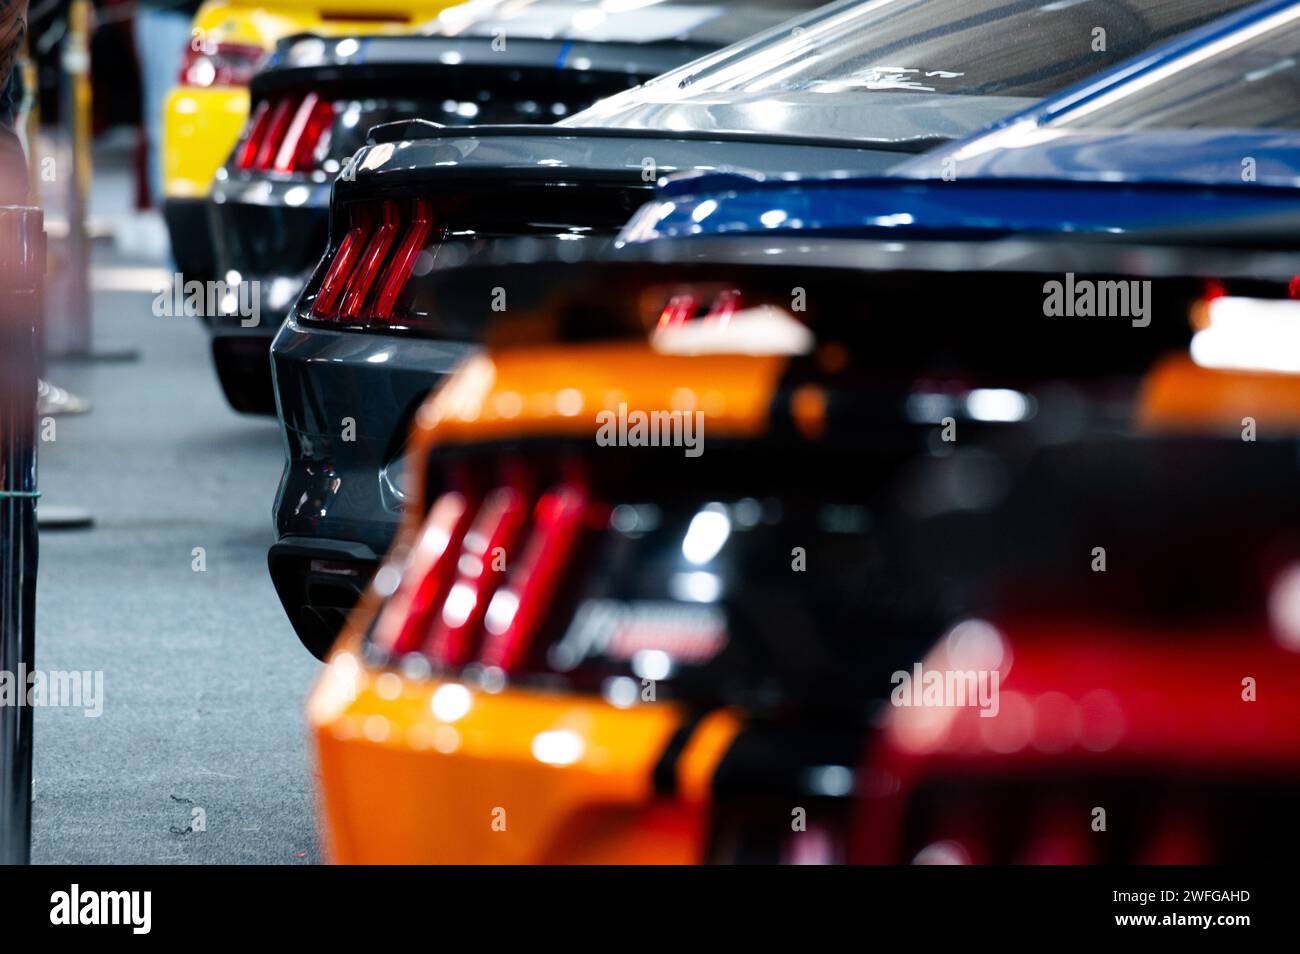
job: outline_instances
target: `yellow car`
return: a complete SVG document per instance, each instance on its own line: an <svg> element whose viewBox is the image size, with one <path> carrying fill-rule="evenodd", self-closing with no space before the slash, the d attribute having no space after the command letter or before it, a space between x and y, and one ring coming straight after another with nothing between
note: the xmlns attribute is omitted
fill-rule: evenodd
<svg viewBox="0 0 1300 954"><path fill-rule="evenodd" d="M200 276L211 274L213 259L207 221L206 199L215 173L237 141L249 112L248 80L280 38L303 32L327 35L408 32L457 0L208 0L196 13L180 76L165 105L163 124L163 186L164 212L177 262L183 271Z"/></svg>

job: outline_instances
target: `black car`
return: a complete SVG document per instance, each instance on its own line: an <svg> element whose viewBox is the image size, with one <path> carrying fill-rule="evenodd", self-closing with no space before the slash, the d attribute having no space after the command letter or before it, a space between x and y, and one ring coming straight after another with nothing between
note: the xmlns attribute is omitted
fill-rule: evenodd
<svg viewBox="0 0 1300 954"><path fill-rule="evenodd" d="M275 414L267 353L271 339L326 248L330 185L374 125L416 116L452 127L474 123L548 125L593 103L815 6L815 0L777 0L741 5L683 0L611 12L592 0L577 3L469 4L447 10L425 35L327 38L305 35L284 39L251 84L252 112L243 137L215 178L210 205L217 272L229 286L256 281L260 290L257 321L232 313L209 317L214 361L225 396L236 411Z"/></svg>
<svg viewBox="0 0 1300 954"><path fill-rule="evenodd" d="M279 538L268 558L277 591L304 644L319 656L328 646L395 531L403 502L411 493L404 455L407 428L427 392L490 332L479 305L490 299L494 312L524 308L548 292L546 270L510 271L533 260L590 254L609 241L662 175L682 170L742 168L768 175L883 171L912 155L967 134L1222 12L1226 4L1196 0L1135 0L1038 6L912 0L898 3L843 2L830 5L628 91L550 127L494 126L450 128L416 120L377 127L355 159L356 173L335 183L328 252L272 344L272 364L288 458L274 511ZM433 276L471 264L484 278L461 309L454 298L432 293ZM1104 49L1096 49L1096 29L1104 30Z"/></svg>

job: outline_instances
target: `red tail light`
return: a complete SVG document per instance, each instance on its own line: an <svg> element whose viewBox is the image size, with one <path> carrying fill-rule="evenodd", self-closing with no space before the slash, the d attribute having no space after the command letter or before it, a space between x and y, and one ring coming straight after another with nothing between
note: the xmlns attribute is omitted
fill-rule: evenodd
<svg viewBox="0 0 1300 954"><path fill-rule="evenodd" d="M317 317L334 317L335 307L341 296L356 261L359 257L369 231L369 217L365 207L353 207L353 225L341 242L331 261L314 303L313 312Z"/></svg>
<svg viewBox="0 0 1300 954"><path fill-rule="evenodd" d="M455 492L445 494L436 502L410 557L400 585L384 608L377 625L375 639L382 648L401 653L415 651L422 644L431 612L445 599L450 578L449 566L459 549L473 513L464 495Z"/></svg>
<svg viewBox="0 0 1300 954"><path fill-rule="evenodd" d="M578 482L562 482L535 498L520 476L486 493L475 507L466 504L467 497L458 492L446 493L437 500L403 574L403 582L382 609L373 637L378 646L399 653L422 651L441 668L459 666L473 662L511 672L526 662L535 634L544 619L589 512L588 495Z"/></svg>
<svg viewBox="0 0 1300 954"><path fill-rule="evenodd" d="M374 215L368 205L351 206L352 224L330 261L312 308L312 318L352 321L361 318L383 322L392 318L399 299L413 273L416 261L434 234L433 208L427 200L417 199L407 207L389 199L382 202Z"/></svg>
<svg viewBox="0 0 1300 954"><path fill-rule="evenodd" d="M265 54L263 48L255 45L223 43L198 43L192 40L187 45L179 77L182 86L200 87L247 86Z"/></svg>
<svg viewBox="0 0 1300 954"><path fill-rule="evenodd" d="M256 106L251 118L249 135L240 148L237 159L237 166L242 170L247 170L252 168L262 144L265 142L271 114L271 105L269 101L264 100Z"/></svg>
<svg viewBox="0 0 1300 954"><path fill-rule="evenodd" d="M714 321L725 325L740 307L741 293L738 289L728 289L719 293L705 317L705 321Z"/></svg>
<svg viewBox="0 0 1300 954"><path fill-rule="evenodd" d="M253 161L253 168L261 170L269 169L278 149L278 145L286 133L294 115L294 102L286 97L274 103L271 108L264 135Z"/></svg>
<svg viewBox="0 0 1300 954"><path fill-rule="evenodd" d="M417 257L427 244L433 229L433 216L431 204L426 200L416 200L411 224L398 245L384 274L373 304L367 316L374 318L385 318L392 315L400 293L412 275Z"/></svg>
<svg viewBox="0 0 1300 954"><path fill-rule="evenodd" d="M330 102L322 100L314 93L308 93L301 102L285 134L284 139L276 156L274 167L279 172L305 171L314 167L314 154L324 132L333 121L334 109Z"/></svg>
<svg viewBox="0 0 1300 954"><path fill-rule="evenodd" d="M732 288L713 289L705 287L686 292L679 292L671 295L660 311L656 324L656 331L672 329L697 320L701 320L725 325L741 306L742 295L739 290ZM705 303L710 303L706 312L703 307Z"/></svg>
<svg viewBox="0 0 1300 954"><path fill-rule="evenodd" d="M247 137L237 154L236 165L241 170L272 171L287 173L309 171L316 167L316 152L323 136L333 123L334 105L313 93L309 93L302 97L292 95L261 101L252 116Z"/></svg>
<svg viewBox="0 0 1300 954"><path fill-rule="evenodd" d="M486 638L478 661L510 672L523 662L531 645L531 641L548 608L564 568L570 556L587 512L588 500L585 491L575 484L564 484L553 489L539 500L535 509L533 531L518 566L511 570L506 586L495 594L485 617Z"/></svg>
<svg viewBox="0 0 1300 954"><path fill-rule="evenodd" d="M397 204L392 201L385 201L380 208L380 218L354 268L348 278L348 289L339 310L341 318L355 318L360 315L362 306L375 282L400 225Z"/></svg>
<svg viewBox="0 0 1300 954"><path fill-rule="evenodd" d="M527 514L526 499L517 487L500 487L489 494L464 539L461 554L457 564L458 576L450 589L434 628L430 643L430 654L445 665L460 665L465 663L491 597L504 573L507 551L513 546Z"/></svg>
<svg viewBox="0 0 1300 954"><path fill-rule="evenodd" d="M695 316L697 305L695 295L681 294L672 296L665 305L660 315L657 325L658 330L679 326Z"/></svg>

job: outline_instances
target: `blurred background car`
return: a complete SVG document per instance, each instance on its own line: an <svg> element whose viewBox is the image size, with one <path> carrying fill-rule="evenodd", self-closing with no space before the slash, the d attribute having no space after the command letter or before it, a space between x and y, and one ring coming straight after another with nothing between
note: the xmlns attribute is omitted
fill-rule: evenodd
<svg viewBox="0 0 1300 954"><path fill-rule="evenodd" d="M275 414L269 357L270 341L325 250L331 184L375 124L420 117L445 125L552 123L597 101L816 6L813 0L782 0L726 5L691 0L610 8L600 0L554 3L543 1L518 4L470 3L450 8L415 36L322 38L299 36L287 40L252 81L253 117L213 184L211 225L219 273L229 285L258 280L262 289L260 321L250 327L238 314L208 316L215 364L226 396L235 410Z"/></svg>
<svg viewBox="0 0 1300 954"><path fill-rule="evenodd" d="M248 84L260 64L281 37L307 31L324 35L350 35L386 32L407 32L448 6L453 0L396 0L378 5L368 0L206 0L194 15L176 85L166 99L162 119L161 148L163 209L177 270L197 281L208 281L217 278L206 207L214 175L238 139L249 114Z"/></svg>
<svg viewBox="0 0 1300 954"><path fill-rule="evenodd" d="M401 532L310 699L332 856L343 862L643 861L1136 862L1289 859L1299 842L1286 810L1300 783L1295 693L1300 677L1299 350L1300 125L1294 107L1300 3L1265 2L885 178L770 179L719 173L670 182L597 263L548 263L549 294L493 322L487 352L468 359L416 415L412 462L425 468ZM449 306L485 301L469 267L423 277ZM637 441L633 414L661 415L671 440ZM1069 286L1073 311L1053 305Z"/></svg>
<svg viewBox="0 0 1300 954"><path fill-rule="evenodd" d="M497 310L522 308L550 287L544 269L486 285L464 313L421 293L425 274L459 268L494 242L521 237L517 260L576 257L609 240L662 176L681 170L742 167L774 175L843 171L873 174L1025 108L1038 98L1213 17L1224 5L1194 0L1063 5L1046 9L910 0L891 4L843 2L820 8L573 115L555 127L481 126L450 128L419 121L377 127L356 159L356 175L334 185L329 250L272 343L272 365L288 460L276 504L277 541L269 555L270 573L299 638L317 656L325 652L396 528L411 483L405 464L405 433L425 394L475 346L483 331L480 302L495 301Z"/></svg>

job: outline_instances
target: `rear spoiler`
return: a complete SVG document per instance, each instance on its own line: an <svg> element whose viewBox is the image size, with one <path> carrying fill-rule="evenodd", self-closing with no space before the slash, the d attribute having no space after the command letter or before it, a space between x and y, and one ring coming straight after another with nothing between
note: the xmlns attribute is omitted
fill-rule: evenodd
<svg viewBox="0 0 1300 954"><path fill-rule="evenodd" d="M899 161L898 144L730 133L661 131L615 128L522 125L444 126L424 120L406 120L375 126L350 164L354 174L335 183L337 197L379 186L418 189L442 178L509 177L518 180L565 182L614 182L650 188L664 175L691 169L738 169L768 174L823 174L840 169L869 174L882 172Z"/></svg>
<svg viewBox="0 0 1300 954"><path fill-rule="evenodd" d="M665 130L634 127L560 125L486 125L449 127L423 119L411 119L377 125L369 129L367 144L392 143L470 134L477 137L517 136L564 139L638 139L656 143L670 143L675 141L708 142L724 145L786 145L845 151L844 155L855 153L891 153L897 163L905 156L920 153L951 140L944 137L915 138L906 140L888 139L844 138L801 135L785 135L737 130ZM791 171L788 166L772 172ZM772 167L770 162L757 164Z"/></svg>
<svg viewBox="0 0 1300 954"><path fill-rule="evenodd" d="M713 48L690 43L645 44L576 42L569 40L507 37L505 48L494 48L494 36L382 35L326 38L310 34L298 34L281 40L263 69L254 78L250 86L254 100L284 87L339 82L392 81L408 94L421 72L455 69L534 70L569 72L576 78L594 73L617 73L641 82L677 66Z"/></svg>

